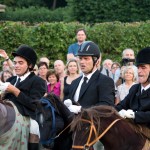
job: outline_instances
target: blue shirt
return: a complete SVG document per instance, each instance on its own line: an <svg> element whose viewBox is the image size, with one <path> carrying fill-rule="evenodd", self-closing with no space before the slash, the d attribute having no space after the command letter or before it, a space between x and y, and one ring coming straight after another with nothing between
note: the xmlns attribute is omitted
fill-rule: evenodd
<svg viewBox="0 0 150 150"><path fill-rule="evenodd" d="M68 54L73 54L75 57L79 49L80 45L77 43L73 43L75 44L71 44L68 49Z"/></svg>

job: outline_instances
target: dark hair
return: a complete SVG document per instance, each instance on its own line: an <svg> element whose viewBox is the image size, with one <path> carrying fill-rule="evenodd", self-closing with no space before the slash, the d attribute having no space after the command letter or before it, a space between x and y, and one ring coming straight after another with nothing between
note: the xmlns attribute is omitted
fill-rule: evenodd
<svg viewBox="0 0 150 150"><path fill-rule="evenodd" d="M115 65L117 65L120 69L121 65L117 62L113 62L113 65L112 63L111 68Z"/></svg>
<svg viewBox="0 0 150 150"><path fill-rule="evenodd" d="M57 79L57 83L59 80L59 75L57 74L56 73L54 69L51 69L47 71L46 78L48 82L48 77L51 75L55 75Z"/></svg>
<svg viewBox="0 0 150 150"><path fill-rule="evenodd" d="M46 62L39 62L37 66L38 66L39 69L41 66L46 66L47 70L49 68Z"/></svg>
<svg viewBox="0 0 150 150"><path fill-rule="evenodd" d="M82 31L86 34L84 35L88 35L86 33L86 30L82 28L76 30L76 34L80 31Z"/></svg>

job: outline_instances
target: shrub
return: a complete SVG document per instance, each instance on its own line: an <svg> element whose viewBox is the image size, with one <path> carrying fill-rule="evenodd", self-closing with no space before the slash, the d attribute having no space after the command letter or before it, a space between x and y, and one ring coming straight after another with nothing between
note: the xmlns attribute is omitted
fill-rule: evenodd
<svg viewBox="0 0 150 150"><path fill-rule="evenodd" d="M91 40L98 44L102 53L102 59L109 58L115 61L121 61L121 56L122 50L126 48L131 48L137 53L139 49L143 48L150 45L150 37L149 39L150 32L149 28L150 24L150 21L145 22L125 23L116 22L98 23L91 26L88 24L81 24L77 22L67 23L60 22L54 23L48 23L48 22L31 25L30 23L22 22L0 22L0 38L1 36L0 44L0 48L5 49L11 57L11 52L15 50L19 45L24 44L29 45L35 49L39 57L46 56L50 59L52 64L57 59L63 59L66 63L66 57L68 46L76 41L75 33L77 29L81 28L85 28L87 32L87 40Z"/></svg>

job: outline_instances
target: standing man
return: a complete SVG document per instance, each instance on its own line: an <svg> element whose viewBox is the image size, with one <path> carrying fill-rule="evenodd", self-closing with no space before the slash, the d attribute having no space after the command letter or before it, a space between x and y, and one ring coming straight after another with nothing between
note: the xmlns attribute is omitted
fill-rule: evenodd
<svg viewBox="0 0 150 150"><path fill-rule="evenodd" d="M24 45L23 45L19 47L17 51L12 53L14 57L14 68L16 75L8 79L7 83L0 84L0 90L6 91L4 98L4 99L8 99L8 100L13 102L17 108L20 114L26 118L32 118L30 121L30 133L35 135L38 129L38 125L36 121L34 120L36 116L36 112L35 114L37 108L34 102L40 99L45 94L46 90L46 85L44 80L34 74L34 72L31 72L33 69L35 65L37 60L37 56L34 50L28 46ZM32 141L30 141L28 149L31 150L38 150L38 143L32 143Z"/></svg>
<svg viewBox="0 0 150 150"><path fill-rule="evenodd" d="M67 57L67 61L72 58L76 57L76 55L78 51L80 46L86 39L86 31L83 29L78 29L76 33L77 43L75 43L69 46L68 51Z"/></svg>
<svg viewBox="0 0 150 150"><path fill-rule="evenodd" d="M149 47L142 49L137 55L136 60L136 64L138 68L138 74L139 84L136 84L132 86L130 90L128 95L125 98L125 99L120 102L116 107L116 108L119 112L120 115L125 118L131 118L133 119L135 123L139 124L144 125L150 129L150 47ZM146 135L149 137L150 139L150 135Z"/></svg>

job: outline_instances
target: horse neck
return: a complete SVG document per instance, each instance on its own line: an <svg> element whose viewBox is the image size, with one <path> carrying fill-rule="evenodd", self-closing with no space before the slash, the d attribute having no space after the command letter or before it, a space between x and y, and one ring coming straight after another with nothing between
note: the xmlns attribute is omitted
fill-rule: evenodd
<svg viewBox="0 0 150 150"><path fill-rule="evenodd" d="M145 140L142 136L137 133L130 127L128 123L123 120L120 120L110 128L106 134L102 137L101 141L103 144L105 148L105 150L114 150L122 148L122 150L126 150L130 149L131 150L141 150L143 148L145 141ZM102 127L104 131L112 121L113 123L113 120L109 119L109 122L106 124L104 119L101 119L101 127ZM138 145L137 143L138 140Z"/></svg>
<svg viewBox="0 0 150 150"><path fill-rule="evenodd" d="M63 120L64 118L65 123L67 123L67 124L71 122L73 119L74 113L70 112L68 108L60 101L56 101L56 104L59 111L62 116Z"/></svg>

